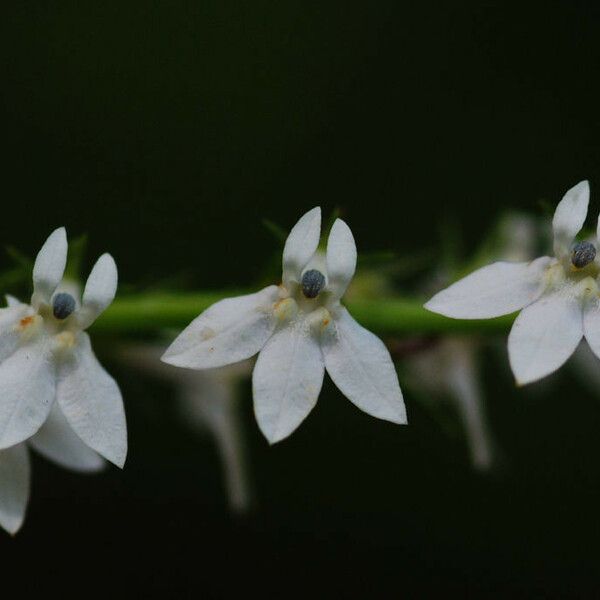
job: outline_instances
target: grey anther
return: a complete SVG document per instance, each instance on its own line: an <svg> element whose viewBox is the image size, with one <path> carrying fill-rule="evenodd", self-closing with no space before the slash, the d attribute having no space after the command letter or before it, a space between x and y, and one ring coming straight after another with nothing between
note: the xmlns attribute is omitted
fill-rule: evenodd
<svg viewBox="0 0 600 600"><path fill-rule="evenodd" d="M572 249L571 260L572 264L577 268L582 268L594 261L596 254L596 249L594 245L587 241L582 241L574 244Z"/></svg>
<svg viewBox="0 0 600 600"><path fill-rule="evenodd" d="M53 313L54 317L61 320L65 319L72 314L76 306L75 300L69 293L59 293L54 296L53 303Z"/></svg>
<svg viewBox="0 0 600 600"><path fill-rule="evenodd" d="M305 297L311 299L316 298L323 288L325 284L325 277L321 272L315 269L312 269L305 272L302 277L302 291Z"/></svg>

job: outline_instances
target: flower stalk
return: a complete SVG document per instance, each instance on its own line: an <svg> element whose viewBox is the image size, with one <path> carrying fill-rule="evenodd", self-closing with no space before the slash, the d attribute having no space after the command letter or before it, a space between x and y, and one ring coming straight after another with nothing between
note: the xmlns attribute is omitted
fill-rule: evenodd
<svg viewBox="0 0 600 600"><path fill-rule="evenodd" d="M248 293L244 290L226 290L220 291L179 293L153 292L134 294L117 298L94 324L91 330L99 334L146 335L172 328L178 329L186 325L201 312L217 301L239 294ZM345 304L359 322L365 327L383 334L444 334L448 333L467 334L504 334L508 332L516 315L509 315L493 319L478 320L464 319L450 319L423 309L423 299L396 297L376 298L347 300Z"/></svg>

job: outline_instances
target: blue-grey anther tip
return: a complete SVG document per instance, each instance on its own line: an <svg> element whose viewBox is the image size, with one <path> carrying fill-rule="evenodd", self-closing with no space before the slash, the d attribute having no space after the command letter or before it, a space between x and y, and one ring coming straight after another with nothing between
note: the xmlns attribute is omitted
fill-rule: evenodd
<svg viewBox="0 0 600 600"><path fill-rule="evenodd" d="M587 241L574 243L572 250L571 259L572 264L577 268L582 268L593 262L596 256L596 249L594 245Z"/></svg>
<svg viewBox="0 0 600 600"><path fill-rule="evenodd" d="M70 294L66 293L59 293L54 297L53 302L53 314L55 318L62 320L68 317L75 309L76 304L74 298Z"/></svg>
<svg viewBox="0 0 600 600"><path fill-rule="evenodd" d="M307 270L302 277L302 291L305 297L311 299L316 298L323 288L325 284L325 277L321 272L315 269Z"/></svg>

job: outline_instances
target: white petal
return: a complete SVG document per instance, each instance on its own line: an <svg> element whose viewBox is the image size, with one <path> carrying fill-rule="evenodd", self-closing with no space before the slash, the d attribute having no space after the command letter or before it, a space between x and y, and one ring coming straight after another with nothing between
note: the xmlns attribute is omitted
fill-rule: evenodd
<svg viewBox="0 0 600 600"><path fill-rule="evenodd" d="M198 369L218 367L249 358L259 351L273 332L275 325L272 309L273 304L278 298L278 286L270 286L256 293L223 300L212 305L191 323L174 341L162 357L163 362L177 366Z"/></svg>
<svg viewBox="0 0 600 600"><path fill-rule="evenodd" d="M9 294L6 294L5 297L7 304L9 308L23 304L17 299L17 298Z"/></svg>
<svg viewBox="0 0 600 600"><path fill-rule="evenodd" d="M316 404L322 385L324 373L324 366L321 350L317 341L304 323L296 323L283 327L274 334L260 353L253 374L254 411L260 429L271 444L275 443L289 436L307 416Z"/></svg>
<svg viewBox="0 0 600 600"><path fill-rule="evenodd" d="M350 229L346 223L340 219L336 219L329 235L327 247L327 265L328 287L333 290L338 299L342 296L349 284L355 272L357 256L357 252L354 238Z"/></svg>
<svg viewBox="0 0 600 600"><path fill-rule="evenodd" d="M0 365L0 449L10 447L31 437L41 426L47 418L55 398L56 384L56 370L51 351L51 340L41 334L38 338L19 348Z"/></svg>
<svg viewBox="0 0 600 600"><path fill-rule="evenodd" d="M11 534L15 534L21 527L24 519L29 497L30 483L30 466L27 448L25 444L20 444L0 451L0 525Z"/></svg>
<svg viewBox="0 0 600 600"><path fill-rule="evenodd" d="M84 443L108 460L122 468L127 454L127 437L126 422L121 393L117 384L99 363L92 350L89 337L86 333L81 333L70 357L61 364L57 392L57 400L69 424Z"/></svg>
<svg viewBox="0 0 600 600"><path fill-rule="evenodd" d="M217 370L211 370L194 373L195 377L180 382L178 389L184 421L201 429L208 429L214 437L221 459L224 479L231 509L240 513L248 510L252 503L252 493L247 466L247 460L241 411L242 407L236 379L223 371L231 368L227 367Z"/></svg>
<svg viewBox="0 0 600 600"><path fill-rule="evenodd" d="M25 304L12 302L7 308L0 309L0 361L4 360L16 350L20 342L21 335L19 329L19 322L26 317L34 313L32 308Z"/></svg>
<svg viewBox="0 0 600 600"><path fill-rule="evenodd" d="M115 297L118 280L117 268L114 260L110 254L105 253L98 259L89 276L84 291L82 301L82 308L80 312L80 322L82 328L86 328L108 307Z"/></svg>
<svg viewBox="0 0 600 600"><path fill-rule="evenodd" d="M29 444L37 451L45 457L61 466L80 472L94 472L102 469L105 465L105 461L94 451L85 444L75 433L68 423L59 406L55 403L46 421L35 435L28 440Z"/></svg>
<svg viewBox="0 0 600 600"><path fill-rule="evenodd" d="M535 301L543 291L543 273L552 260L547 257L542 257L528 263L497 262L477 270L438 293L424 305L426 309L452 318L471 319L492 318L511 313Z"/></svg>
<svg viewBox="0 0 600 600"><path fill-rule="evenodd" d="M544 295L537 301L523 310L516 319L509 336L508 344L510 363L518 384L526 384L537 380L553 372L563 365L575 350L583 335L583 313L580 299L573 286L564 286L560 289Z"/></svg>
<svg viewBox="0 0 600 600"><path fill-rule="evenodd" d="M311 258L317 249L319 243L321 226L321 211L320 207L315 207L304 215L295 225L292 229L285 243L283 254L283 280L285 285L291 280L299 281L302 270Z"/></svg>
<svg viewBox="0 0 600 600"><path fill-rule="evenodd" d="M473 466L478 469L487 470L493 465L493 445L490 432L485 417L484 400L477 369L476 360L477 348L470 339L445 339L443 351L447 352L446 375L449 389L453 393L459 414L464 424L466 435L470 450Z"/></svg>
<svg viewBox="0 0 600 600"><path fill-rule="evenodd" d="M34 293L32 298L32 302L35 306L41 301L49 303L52 295L62 278L66 264L68 247L65 227L62 227L55 230L48 238L42 247L38 254L34 265L33 274Z"/></svg>
<svg viewBox="0 0 600 600"><path fill-rule="evenodd" d="M558 256L563 255L569 251L569 247L573 239L582 228L586 218L588 207L590 191L588 181L583 180L579 183L569 190L566 193L558 204L553 217L553 224L555 251Z"/></svg>
<svg viewBox="0 0 600 600"><path fill-rule="evenodd" d="M356 322L344 307L341 307L332 322L323 332L322 347L327 371L336 385L347 398L363 411L375 417L402 424L407 423L406 411L395 368L387 348L379 338Z"/></svg>

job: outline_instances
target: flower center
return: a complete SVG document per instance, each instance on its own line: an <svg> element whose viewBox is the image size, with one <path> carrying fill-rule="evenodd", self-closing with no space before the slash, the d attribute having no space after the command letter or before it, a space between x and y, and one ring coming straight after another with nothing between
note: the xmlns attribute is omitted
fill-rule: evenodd
<svg viewBox="0 0 600 600"><path fill-rule="evenodd" d="M70 294L66 293L59 293L54 297L53 302L53 314L56 319L63 320L73 313L75 309L76 304L74 298Z"/></svg>
<svg viewBox="0 0 600 600"><path fill-rule="evenodd" d="M577 268L582 268L594 261L596 254L596 249L594 245L586 240L581 242L577 242L572 248L571 259L572 264Z"/></svg>
<svg viewBox="0 0 600 600"><path fill-rule="evenodd" d="M321 272L315 269L312 269L307 271L303 274L301 282L303 295L307 298L312 299L316 298L323 288L325 284L325 277Z"/></svg>

